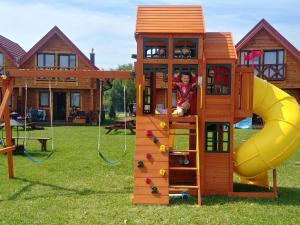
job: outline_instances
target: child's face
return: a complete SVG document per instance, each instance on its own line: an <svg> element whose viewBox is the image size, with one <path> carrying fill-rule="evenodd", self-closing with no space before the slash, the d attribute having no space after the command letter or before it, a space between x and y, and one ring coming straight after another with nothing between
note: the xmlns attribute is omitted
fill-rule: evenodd
<svg viewBox="0 0 300 225"><path fill-rule="evenodd" d="M182 74L181 79L181 80L184 84L188 84L190 80L190 76L188 75Z"/></svg>

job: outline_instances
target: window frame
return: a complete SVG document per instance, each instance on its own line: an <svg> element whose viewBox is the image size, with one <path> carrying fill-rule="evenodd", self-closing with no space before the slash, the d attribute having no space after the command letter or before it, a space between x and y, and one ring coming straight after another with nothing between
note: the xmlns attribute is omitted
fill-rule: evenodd
<svg viewBox="0 0 300 225"><path fill-rule="evenodd" d="M36 63L38 68L40 69L51 68L55 67L56 56L55 53L45 52L38 52L37 55L37 63ZM53 66L46 66L46 55L50 55L54 57L53 60L54 58L54 62ZM39 55L42 55L43 57L43 65L41 66L39 66Z"/></svg>
<svg viewBox="0 0 300 225"><path fill-rule="evenodd" d="M76 54L70 53L71 54L67 53L59 53L58 56L58 67L61 69L71 70L75 70L76 69L77 59ZM68 67L61 67L60 63L61 61L60 57L62 56L67 56L68 58ZM70 61L71 56L74 56L75 58L75 66L73 67L70 66L71 59Z"/></svg>
<svg viewBox="0 0 300 225"><path fill-rule="evenodd" d="M228 154L232 151L230 151L231 146L230 142L231 134L231 126L230 122L214 122L208 121L210 122L205 122L205 153L223 153ZM213 140L213 138L211 142L213 144L215 143L217 147L217 149L213 149L214 145L210 146L208 146L209 141L208 140L208 131L207 129L209 125L226 125L228 126L228 130L222 133L227 133L227 139L228 140L224 141L224 134L223 137L222 144L227 143L227 150L225 151L220 151L218 148L218 144L220 143L217 136L217 140ZM210 152L208 149L208 147L211 147L212 149ZM216 134L218 137L218 132Z"/></svg>
<svg viewBox="0 0 300 225"><path fill-rule="evenodd" d="M230 64L206 64L206 76L205 74L206 82L205 91L206 95L211 96L231 96L231 92L232 90L231 86L232 78L232 65ZM229 93L225 94L224 95L221 91L221 94L216 94L215 91L211 93L208 92L208 84L209 86L208 80L208 76L210 68L216 66L221 66L228 67L229 71L228 91L227 92ZM224 84L220 86L223 87L224 87Z"/></svg>
<svg viewBox="0 0 300 225"><path fill-rule="evenodd" d="M172 57L174 59L198 59L199 40L196 38L186 37L188 38L181 37L179 38L173 38L173 42ZM195 43L195 47L188 47L190 49L194 49L195 53L195 56L193 57L176 57L175 51L176 45L176 41L190 41L194 43ZM185 43L184 47L181 47L182 49L187 47L186 44Z"/></svg>
<svg viewBox="0 0 300 225"><path fill-rule="evenodd" d="M3 72L4 63L5 59L4 55L1 51L0 53L0 58L2 58L2 66L0 63L0 74L4 73Z"/></svg>
<svg viewBox="0 0 300 225"><path fill-rule="evenodd" d="M143 40L143 59L168 59L169 57L169 42L168 38L160 38L144 37ZM158 48L163 48L165 51L165 57L154 57L152 56L156 54L151 55L151 57L145 57L147 56L146 51L147 46L146 43L148 41L161 41L161 42L166 45L162 47L157 46L153 46L153 50L155 48L160 49ZM152 48L147 48L150 49Z"/></svg>
<svg viewBox="0 0 300 225"><path fill-rule="evenodd" d="M39 107L49 107L50 103L50 95L49 91L39 91ZM41 95L43 94L47 94L48 96L47 105L42 105L41 102Z"/></svg>
<svg viewBox="0 0 300 225"><path fill-rule="evenodd" d="M73 107L77 108L81 108L81 92L77 91L73 91L71 92L70 93L70 107L73 108ZM72 103L72 95L74 94L79 94L79 106L73 106Z"/></svg>

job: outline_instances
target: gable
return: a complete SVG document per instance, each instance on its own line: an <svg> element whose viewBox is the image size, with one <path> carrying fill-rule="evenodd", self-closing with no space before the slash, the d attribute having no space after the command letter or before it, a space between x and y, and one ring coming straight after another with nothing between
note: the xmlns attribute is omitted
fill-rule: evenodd
<svg viewBox="0 0 300 225"><path fill-rule="evenodd" d="M32 47L22 59L21 64L21 68L33 68L36 64L36 53L41 52L49 52L57 54L76 54L78 63L78 68L82 69L97 70L99 69L96 66L92 64L90 60L82 53L78 47L74 45L72 41L56 26L50 30L45 36Z"/></svg>

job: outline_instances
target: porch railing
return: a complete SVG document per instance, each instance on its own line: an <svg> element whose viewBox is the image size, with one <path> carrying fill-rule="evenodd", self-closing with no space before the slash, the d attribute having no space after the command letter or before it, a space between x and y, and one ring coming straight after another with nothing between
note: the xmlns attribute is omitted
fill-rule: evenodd
<svg viewBox="0 0 300 225"><path fill-rule="evenodd" d="M255 75L261 78L272 81L284 80L285 78L286 64L255 64L257 65L253 65L254 71L254 75ZM251 65L239 65L242 67L251 67Z"/></svg>

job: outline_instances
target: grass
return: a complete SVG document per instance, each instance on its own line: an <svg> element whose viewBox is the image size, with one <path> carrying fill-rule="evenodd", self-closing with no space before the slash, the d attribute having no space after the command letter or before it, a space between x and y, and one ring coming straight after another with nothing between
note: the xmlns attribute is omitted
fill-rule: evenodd
<svg viewBox="0 0 300 225"><path fill-rule="evenodd" d="M300 151L278 168L278 185L279 199L246 199L219 197L204 197L202 208L197 208L194 198L184 202L174 200L170 206L148 205L132 206L131 201L133 186L133 153L135 136L128 134L128 153L120 164L116 166L109 166L100 161L97 155L97 127L89 126L79 126L65 127L55 127L55 146L56 151L49 160L45 160L42 164L33 163L25 157L21 156L14 157L15 163L15 179L8 179L6 157L0 155L0 224L10 225L17 224L133 224L266 224L300 224L300 167L294 163L300 160ZM105 136L102 128L102 141L103 151L110 159L117 159L123 149L123 143L124 137L122 132L115 133ZM28 148L38 159L46 159L46 154L40 152L38 141L30 141ZM256 130L236 130L236 141L240 142L249 137ZM47 129L40 131L32 131L31 136L46 136L51 134Z"/></svg>

